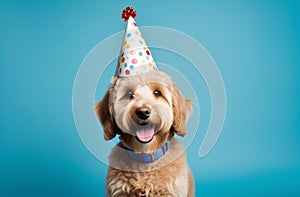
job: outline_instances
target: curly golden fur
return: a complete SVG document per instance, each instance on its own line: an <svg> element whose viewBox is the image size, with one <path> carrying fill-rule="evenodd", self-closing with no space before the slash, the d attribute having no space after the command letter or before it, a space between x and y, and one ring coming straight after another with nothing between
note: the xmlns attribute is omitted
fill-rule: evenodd
<svg viewBox="0 0 300 197"><path fill-rule="evenodd" d="M119 134L121 143L132 150L137 153L151 153L163 146L170 140L171 144L169 151L160 158L151 163L142 163L131 158L128 151L115 146L110 155L110 165L107 176L106 186L107 196L150 196L194 196L194 183L191 171L187 165L183 146L173 137L175 133L183 137L187 131L186 126L191 109L191 101L184 97L168 75L159 71L152 71L145 74L123 78L114 77L109 88L102 101L98 102L95 107L96 113L104 129L104 139L109 140ZM145 139L137 134L140 129L153 131L153 135Z"/></svg>

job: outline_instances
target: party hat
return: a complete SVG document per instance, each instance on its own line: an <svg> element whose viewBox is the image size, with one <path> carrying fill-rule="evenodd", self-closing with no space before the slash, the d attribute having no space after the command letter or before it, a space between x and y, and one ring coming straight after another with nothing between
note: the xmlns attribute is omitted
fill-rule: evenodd
<svg viewBox="0 0 300 197"><path fill-rule="evenodd" d="M118 62L118 66L115 75L119 77L124 77L136 75L149 72L153 70L157 70L157 67L154 61L150 51L143 37L138 28L134 19L136 13L134 9L130 7L126 7L122 12L122 17L127 24L125 31L123 40L119 57Z"/></svg>

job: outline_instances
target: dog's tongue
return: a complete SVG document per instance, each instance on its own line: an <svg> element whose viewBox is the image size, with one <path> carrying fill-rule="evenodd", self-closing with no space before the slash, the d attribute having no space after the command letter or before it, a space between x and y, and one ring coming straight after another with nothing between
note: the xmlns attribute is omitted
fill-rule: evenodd
<svg viewBox="0 0 300 197"><path fill-rule="evenodd" d="M151 140L154 134L154 128L143 128L143 129L136 131L137 137L140 141L145 142L147 142Z"/></svg>

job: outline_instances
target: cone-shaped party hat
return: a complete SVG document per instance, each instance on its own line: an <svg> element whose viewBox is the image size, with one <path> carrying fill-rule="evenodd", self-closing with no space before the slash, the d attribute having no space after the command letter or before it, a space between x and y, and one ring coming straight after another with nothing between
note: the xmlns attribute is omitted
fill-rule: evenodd
<svg viewBox="0 0 300 197"><path fill-rule="evenodd" d="M127 23L121 48L120 55L118 61L118 66L116 72L116 76L120 77L124 77L136 75L149 72L153 70L157 70L157 67L154 61L150 51L138 28L134 19L136 12L130 7L126 7L122 13L122 17Z"/></svg>

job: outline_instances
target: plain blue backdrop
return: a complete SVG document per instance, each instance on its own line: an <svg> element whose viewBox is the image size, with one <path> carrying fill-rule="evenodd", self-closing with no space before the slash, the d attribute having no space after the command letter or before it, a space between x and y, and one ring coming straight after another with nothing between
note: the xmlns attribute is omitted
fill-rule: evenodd
<svg viewBox="0 0 300 197"><path fill-rule="evenodd" d="M0 137L0 196L104 196L106 166L91 155L82 143L77 133L72 114L72 90L77 71L82 61L89 51L102 40L113 34L124 30L124 24L120 18L121 10L131 4L138 12L137 23L142 26L162 26L177 29L193 37L207 49L217 63L224 80L227 96L227 115L222 135L217 144L207 157L199 159L197 155L207 124L200 128L199 134L187 151L188 160L195 177L197 196L300 196L300 94L299 90L300 78L300 3L296 1L279 0L225 1L208 0L204 1L175 1L165 0L141 1L112 0L100 1L1 1L0 4ZM208 123L209 105L207 90L203 87L204 100L202 118ZM163 63L164 53L154 49L152 53ZM105 87L96 96L98 100L102 97Z"/></svg>

